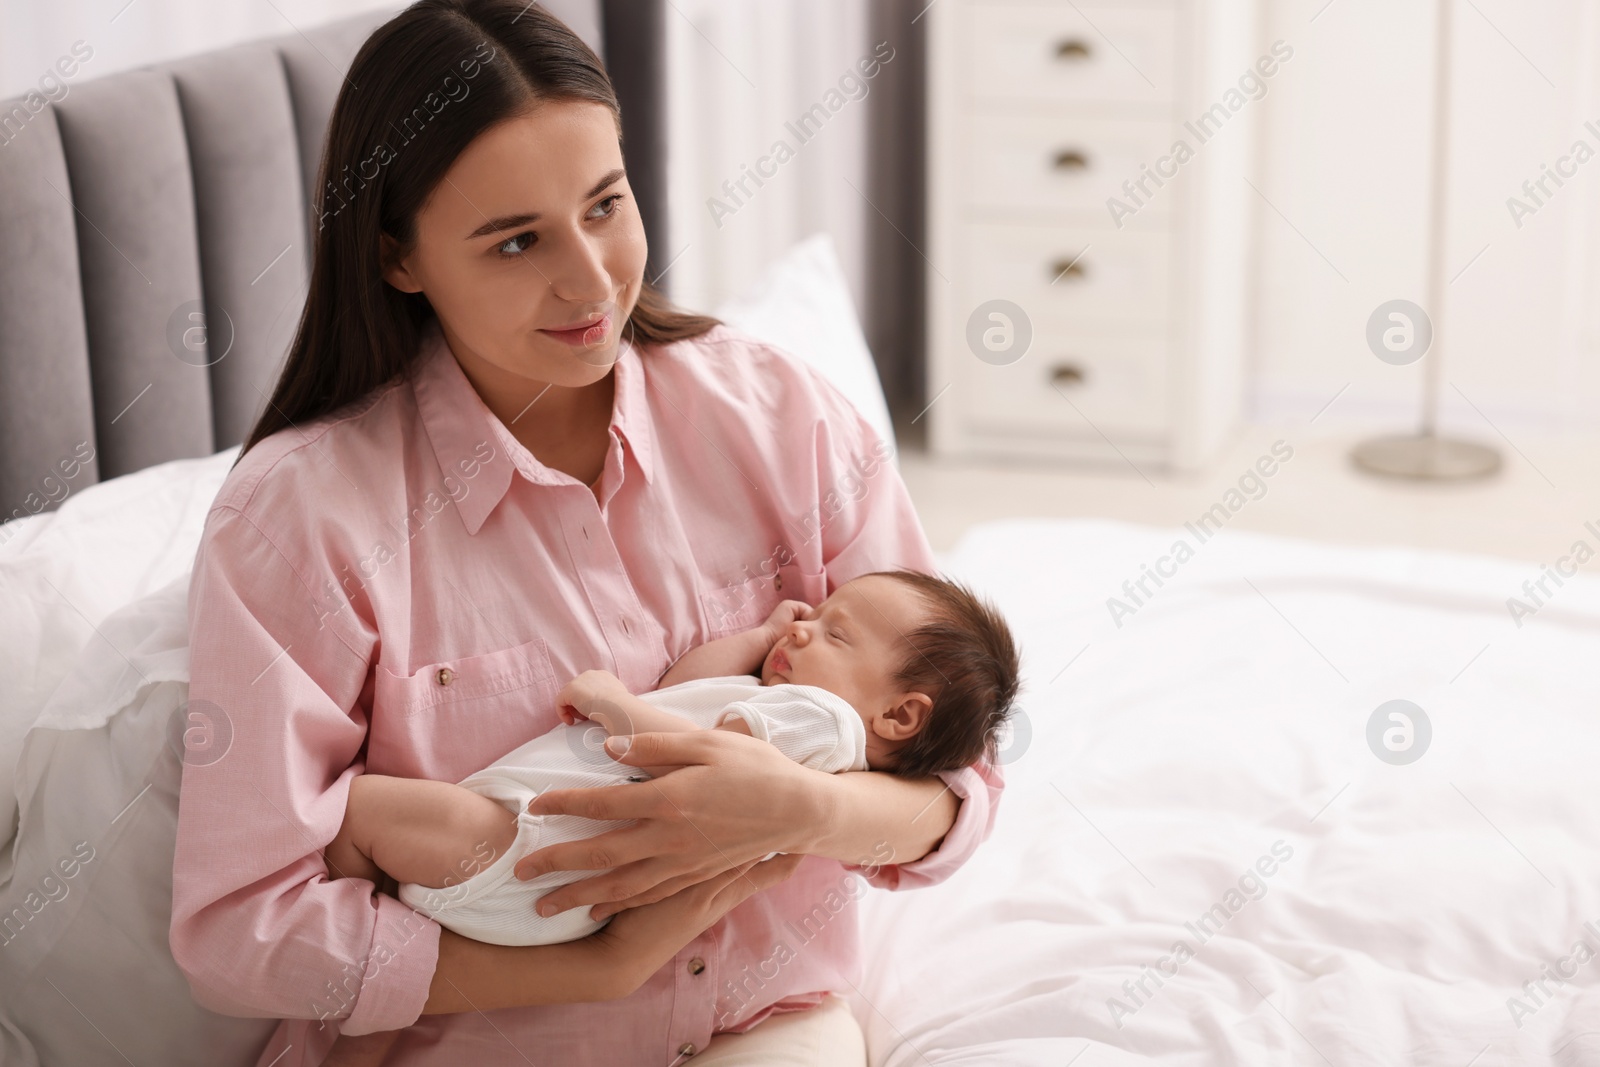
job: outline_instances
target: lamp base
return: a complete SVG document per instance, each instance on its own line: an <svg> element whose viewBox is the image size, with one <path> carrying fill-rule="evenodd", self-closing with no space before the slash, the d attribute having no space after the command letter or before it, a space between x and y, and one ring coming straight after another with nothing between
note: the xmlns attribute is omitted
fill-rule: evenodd
<svg viewBox="0 0 1600 1067"><path fill-rule="evenodd" d="M1357 467L1369 473L1387 477L1429 481L1462 481L1490 476L1501 468L1501 456L1496 449L1474 442L1422 434L1418 435L1390 435L1362 441L1352 450L1351 457Z"/></svg>

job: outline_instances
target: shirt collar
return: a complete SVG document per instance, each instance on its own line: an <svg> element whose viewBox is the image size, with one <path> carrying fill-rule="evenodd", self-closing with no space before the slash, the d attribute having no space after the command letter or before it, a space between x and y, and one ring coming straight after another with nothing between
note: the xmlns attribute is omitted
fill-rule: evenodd
<svg viewBox="0 0 1600 1067"><path fill-rule="evenodd" d="M540 463L485 404L458 364L435 318L425 326L412 386L424 428L433 447L444 482L442 489L455 503L469 533L475 535L507 491L514 473L535 484L572 484L575 480ZM614 367L615 385L611 431L625 442L624 452L631 452L648 485L653 483L654 438L646 392L645 370L637 348L624 340Z"/></svg>

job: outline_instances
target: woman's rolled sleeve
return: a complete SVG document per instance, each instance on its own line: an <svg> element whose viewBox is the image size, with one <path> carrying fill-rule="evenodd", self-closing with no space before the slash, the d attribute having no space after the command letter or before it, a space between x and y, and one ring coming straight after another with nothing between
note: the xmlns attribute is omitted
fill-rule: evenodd
<svg viewBox="0 0 1600 1067"><path fill-rule="evenodd" d="M359 704L377 638L352 608L311 592L322 564L304 561L310 550L300 545L295 563L243 513L220 506L209 515L190 586L191 684L177 832L170 946L198 1002L221 1013L253 1017L338 1019L342 1033L357 1034L406 1027L420 1016L437 962L439 926L359 877L330 881L322 850L340 828L351 778L362 770L367 717Z"/></svg>

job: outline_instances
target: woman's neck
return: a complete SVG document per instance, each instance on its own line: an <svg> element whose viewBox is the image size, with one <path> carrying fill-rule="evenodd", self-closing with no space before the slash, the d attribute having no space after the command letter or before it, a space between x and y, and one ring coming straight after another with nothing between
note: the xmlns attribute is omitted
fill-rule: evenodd
<svg viewBox="0 0 1600 1067"><path fill-rule="evenodd" d="M614 403L614 370L596 382L576 388L538 382L510 373L469 353L463 356L452 346L461 369L484 403L522 445L544 466L564 472L588 484L594 481L603 466Z"/></svg>

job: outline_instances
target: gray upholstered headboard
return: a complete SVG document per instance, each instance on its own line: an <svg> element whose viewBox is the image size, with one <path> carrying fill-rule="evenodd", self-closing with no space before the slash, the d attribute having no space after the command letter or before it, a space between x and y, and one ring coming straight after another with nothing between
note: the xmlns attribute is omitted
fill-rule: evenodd
<svg viewBox="0 0 1600 1067"><path fill-rule="evenodd" d="M49 509L91 483L174 459L208 455L241 442L265 404L298 320L309 271L312 195L325 127L345 69L370 31L403 5L310 30L72 85L67 96L34 112L22 98L0 103L0 521ZM545 3L606 59L622 105L626 164L651 243L649 278L665 242L661 0L551 0ZM210 320L192 319L204 301Z"/></svg>

